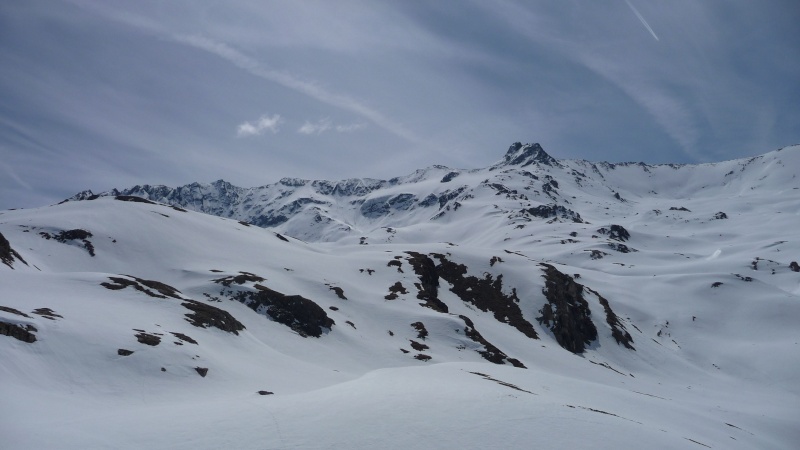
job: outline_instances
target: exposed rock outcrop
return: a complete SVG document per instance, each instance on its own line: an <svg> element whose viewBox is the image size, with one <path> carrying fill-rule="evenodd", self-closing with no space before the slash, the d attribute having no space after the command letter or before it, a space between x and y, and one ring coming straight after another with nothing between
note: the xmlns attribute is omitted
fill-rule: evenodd
<svg viewBox="0 0 800 450"><path fill-rule="evenodd" d="M407 252L409 256L408 261L412 266L415 273L419 278L420 282L415 284L418 290L417 298L423 301L421 305L446 314L449 310L448 306L438 298L439 277L435 263L429 256L414 252Z"/></svg>
<svg viewBox="0 0 800 450"><path fill-rule="evenodd" d="M608 228L603 227L598 229L597 232L604 235L607 235L609 239L618 240L616 241L624 242L630 239L630 234L623 226L613 224Z"/></svg>
<svg viewBox="0 0 800 450"><path fill-rule="evenodd" d="M585 350L586 346L597 339L597 330L591 319L591 313L588 303L583 296L583 285L575 282L573 278L557 270L554 266L547 264L541 264L544 268L545 287L543 293L548 301L540 311L541 316L536 319L541 324L547 326L553 333L560 346L573 353L581 353Z"/></svg>
<svg viewBox="0 0 800 450"><path fill-rule="evenodd" d="M13 269L13 264L15 260L19 260L26 265L28 265L26 261L12 248L8 240L0 232L0 261L4 264Z"/></svg>
<svg viewBox="0 0 800 450"><path fill-rule="evenodd" d="M472 304L482 311L491 311L497 320L510 325L532 339L538 339L538 335L530 322L525 319L518 304L519 300L513 288L511 294L505 294L502 289L502 275L498 275L496 279L487 273L481 278L467 275L467 266L449 261L443 254L433 254L440 261L435 270L438 275L452 285L451 291L465 302Z"/></svg>
<svg viewBox="0 0 800 450"><path fill-rule="evenodd" d="M584 223L584 222L580 215L576 212L561 205L553 204L542 205L532 208L523 209L521 213L541 218L548 219L559 219L570 222L577 223Z"/></svg>
<svg viewBox="0 0 800 450"><path fill-rule="evenodd" d="M111 290L120 290L127 287L131 287L152 297L164 299L168 297L178 299L182 299L181 293L175 288L164 283L152 280L148 280L130 276L126 276L130 278L116 277L108 277L114 283L104 282L100 285Z"/></svg>
<svg viewBox="0 0 800 450"><path fill-rule="evenodd" d="M95 255L95 249L89 238L93 237L92 233L86 230L80 229L72 229L70 230L63 230L55 234L53 234L46 232L40 232L39 235L48 240L52 239L58 242L67 244L73 241L80 241L82 245L81 245L93 258Z"/></svg>
<svg viewBox="0 0 800 450"><path fill-rule="evenodd" d="M240 271L238 275L233 275L213 280L216 283L221 284L226 287L230 287L232 283L233 284L241 285L247 282L262 282L266 280L264 278L249 272Z"/></svg>
<svg viewBox="0 0 800 450"><path fill-rule="evenodd" d="M185 314L187 321L195 326L203 328L213 327L237 335L239 331L244 330L245 326L235 318L228 312L210 305L193 300L185 300L181 305L193 312Z"/></svg>
<svg viewBox="0 0 800 450"><path fill-rule="evenodd" d="M496 364L505 364L507 363L520 368L527 368L520 361L514 358L510 358L503 352L484 338L475 328L474 323L467 316L459 315L459 316L464 322L465 326L464 330L467 337L472 340L484 346L484 350L476 350L486 360Z"/></svg>
<svg viewBox="0 0 800 450"><path fill-rule="evenodd" d="M26 343L34 343L37 339L34 333L38 331L34 326L29 324L25 325L6 322L4 321L0 321L0 335L9 336Z"/></svg>
<svg viewBox="0 0 800 450"><path fill-rule="evenodd" d="M529 144L524 144L517 142L510 146L503 159L503 163L507 165L513 165L523 167L538 163L547 166L560 166L557 160L545 152L539 143Z"/></svg>
<svg viewBox="0 0 800 450"><path fill-rule="evenodd" d="M135 335L138 342L147 345L151 346L155 346L159 345L161 341L161 337L155 334L141 331Z"/></svg>
<svg viewBox="0 0 800 450"><path fill-rule="evenodd" d="M286 295L261 285L256 285L256 291L240 291L233 294L233 298L243 303L255 311L266 315L275 321L289 327L303 337L320 337L326 329L330 330L335 323L320 306L311 300L299 295Z"/></svg>
<svg viewBox="0 0 800 450"><path fill-rule="evenodd" d="M105 282L100 284L110 290L121 290L129 286L151 297L164 299L171 298L182 300L181 305L193 312L185 314L187 321L195 326L203 328L214 327L235 334L244 329L244 325L227 312L219 308L193 300L185 298L180 291L173 287L161 282L128 276L128 278L118 277L108 277L113 283Z"/></svg>
<svg viewBox="0 0 800 450"><path fill-rule="evenodd" d="M607 299L606 299L597 292L589 288L584 286L585 289L595 295L600 303L603 307L606 314L606 321L612 330L612 336L618 344L620 344L631 350L635 350L632 344L633 343L633 339L617 315L613 312Z"/></svg>

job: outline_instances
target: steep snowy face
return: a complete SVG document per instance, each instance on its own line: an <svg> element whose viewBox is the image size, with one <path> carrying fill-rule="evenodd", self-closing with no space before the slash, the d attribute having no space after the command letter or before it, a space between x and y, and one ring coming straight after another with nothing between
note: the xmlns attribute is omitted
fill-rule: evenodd
<svg viewBox="0 0 800 450"><path fill-rule="evenodd" d="M240 188L223 181L179 187L141 186L96 195L87 191L60 205L0 213L0 396L10 414L0 422L0 434L9 448L435 448L552 447L638 448L644 440L659 448L793 448L797 443L800 295L800 239L798 235L800 146L748 159L690 166L598 163L554 160L537 145L514 144L499 162L485 169L463 170L434 166L388 180L315 181L286 178L266 187Z"/></svg>

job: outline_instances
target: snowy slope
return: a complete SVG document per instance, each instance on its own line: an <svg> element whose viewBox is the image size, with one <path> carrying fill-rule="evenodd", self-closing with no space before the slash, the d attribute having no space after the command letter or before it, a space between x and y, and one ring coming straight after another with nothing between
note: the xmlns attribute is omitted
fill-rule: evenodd
<svg viewBox="0 0 800 450"><path fill-rule="evenodd" d="M58 206L0 212L0 396L5 407L0 427L3 448L527 448L533 447L656 448L797 448L800 404L800 266L800 183L796 178L800 148L792 147L751 159L693 166L655 166L554 160L538 146L514 145L495 166L471 171L434 167L390 181L354 180L338 183L291 180L248 190L219 183L176 189L142 187L95 196L88 192ZM282 210L287 220L268 229L252 225L269 210ZM134 194L171 205L141 201Z"/></svg>

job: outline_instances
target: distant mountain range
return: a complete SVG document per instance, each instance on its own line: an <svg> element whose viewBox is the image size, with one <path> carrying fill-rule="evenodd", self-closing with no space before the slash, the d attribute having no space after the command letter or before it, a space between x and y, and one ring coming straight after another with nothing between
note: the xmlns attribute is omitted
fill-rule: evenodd
<svg viewBox="0 0 800 450"><path fill-rule="evenodd" d="M515 143L497 163L482 169L465 170L436 165L388 180L364 178L335 181L284 178L276 183L252 188L242 188L221 180L208 184L194 183L179 187L142 185L98 193L86 190L71 197L69 201L93 199L102 196L134 196L191 210L247 222L311 242L334 241L342 239L381 236L380 229L447 223L477 215L505 216L504 225L519 225L535 218L569 220L596 215L606 215L605 208L624 214L648 213L640 205L654 200L662 210L669 211L672 199L736 196L748 191L762 190L791 183L796 172L797 148L793 147L746 159L699 165L650 165L642 163L594 163L582 160L557 160L544 151L540 145ZM704 211L710 219L719 211Z"/></svg>
<svg viewBox="0 0 800 450"><path fill-rule="evenodd" d="M17 448L642 448L795 449L800 387L800 145L752 158L700 165L611 164L553 158L538 145L516 143L492 166L471 170L432 166L398 178L319 181L285 178L274 184L245 189L223 181L174 187L144 185L98 193L84 191L55 206L0 212L0 394L6 414L0 422L0 447Z"/></svg>

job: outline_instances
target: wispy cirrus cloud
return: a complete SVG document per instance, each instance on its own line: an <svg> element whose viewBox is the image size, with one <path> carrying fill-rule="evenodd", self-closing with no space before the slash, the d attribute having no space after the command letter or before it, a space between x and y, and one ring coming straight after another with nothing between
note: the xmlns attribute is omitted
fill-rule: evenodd
<svg viewBox="0 0 800 450"><path fill-rule="evenodd" d="M203 35L181 33L150 18L127 11L121 11L98 2L83 0L69 0L70 2L108 18L128 25L148 33L212 54L257 77L277 84L325 104L356 114L386 131L411 143L421 143L422 139L400 122L389 117L379 110L352 96L330 90L317 82L301 79L289 72L276 70L263 63L258 59L222 41ZM359 127L344 126L343 132L348 131L348 127L355 129Z"/></svg>
<svg viewBox="0 0 800 450"><path fill-rule="evenodd" d="M280 126L284 121L280 114L275 114L271 116L263 115L255 121L251 122L247 121L237 126L237 137L246 137L260 135L266 131L270 131L274 134L278 132L280 128Z"/></svg>
<svg viewBox="0 0 800 450"><path fill-rule="evenodd" d="M357 131L366 127L366 125L362 123L356 123L344 125L334 125L329 118L325 118L313 123L307 120L297 131L298 133L308 135L317 134L321 134L328 131L334 131L340 133L348 133Z"/></svg>
<svg viewBox="0 0 800 450"><path fill-rule="evenodd" d="M337 132L343 133L347 133L357 131L362 129L366 127L366 124L360 123L352 123L354 124L342 125L337 125L335 128Z"/></svg>
<svg viewBox="0 0 800 450"><path fill-rule="evenodd" d="M349 96L332 92L315 83L301 80L288 73L271 70L265 67L257 60L226 44L202 36L192 35L173 35L172 38L176 41L214 54L224 59L255 76L274 82L324 103L359 115L374 123L385 130L410 142L416 143L421 140L404 126L390 119L380 112Z"/></svg>
<svg viewBox="0 0 800 450"><path fill-rule="evenodd" d="M303 134L309 135L316 134L320 134L333 128L330 119L321 119L319 122L313 123L306 121L297 131L298 133Z"/></svg>

